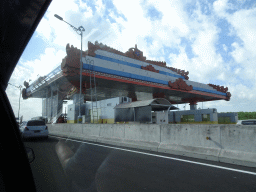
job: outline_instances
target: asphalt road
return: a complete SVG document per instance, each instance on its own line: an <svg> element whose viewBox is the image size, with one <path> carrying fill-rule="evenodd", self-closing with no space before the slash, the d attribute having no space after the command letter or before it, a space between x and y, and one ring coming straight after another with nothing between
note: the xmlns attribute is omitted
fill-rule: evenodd
<svg viewBox="0 0 256 192"><path fill-rule="evenodd" d="M68 191L72 189L75 191L84 191L89 186L92 188L97 187L98 191L150 191L154 192L159 191L219 191L231 192L238 191L256 191L256 168L250 168L246 167L190 158L149 152L140 150L126 149L121 150L110 146L103 146L102 144L84 143L74 140L66 142L75 154L71 159L69 165L69 169L63 169L55 150L55 146L58 142L58 138L50 136L47 140L39 139L24 140L25 146L33 148L36 157L34 162L31 163L31 166L36 186L38 191ZM95 179L94 181L95 185L85 185L84 183L91 182L90 177Z"/></svg>
<svg viewBox="0 0 256 192"><path fill-rule="evenodd" d="M64 191L62 192L68 191L67 180L67 179L60 163L57 155L55 151L55 145L57 144L58 140L59 139L51 138L46 139L28 139L24 140L25 146L28 147L32 148L35 154L35 160L30 164L34 178L35 186L36 184L37 191Z"/></svg>

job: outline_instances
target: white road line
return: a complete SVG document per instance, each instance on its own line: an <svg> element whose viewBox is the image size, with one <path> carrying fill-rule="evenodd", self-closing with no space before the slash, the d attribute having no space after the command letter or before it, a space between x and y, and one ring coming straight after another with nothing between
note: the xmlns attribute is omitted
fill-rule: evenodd
<svg viewBox="0 0 256 192"><path fill-rule="evenodd" d="M68 140L76 142L85 143L87 144L99 146L108 148L120 150L130 152L152 156L168 159L190 163L200 165L222 169L237 172L244 173L256 176L256 173L254 172L247 171L231 168L220 166L204 163L193 161L187 160L176 158L165 156L159 155L143 152L131 150L122 148L107 146L99 144L92 143L78 140L68 139ZM49 136L52 137L61 138L63 137L53 136Z"/></svg>

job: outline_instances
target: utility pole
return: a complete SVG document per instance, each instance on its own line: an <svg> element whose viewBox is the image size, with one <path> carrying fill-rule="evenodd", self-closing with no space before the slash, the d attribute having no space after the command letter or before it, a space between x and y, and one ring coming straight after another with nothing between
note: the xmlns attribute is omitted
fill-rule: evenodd
<svg viewBox="0 0 256 192"><path fill-rule="evenodd" d="M19 120L20 107L21 91L22 86L20 85L21 86L16 86L10 83L8 83L8 84L13 86L19 89L20 89L19 103L18 114L18 118Z"/></svg>

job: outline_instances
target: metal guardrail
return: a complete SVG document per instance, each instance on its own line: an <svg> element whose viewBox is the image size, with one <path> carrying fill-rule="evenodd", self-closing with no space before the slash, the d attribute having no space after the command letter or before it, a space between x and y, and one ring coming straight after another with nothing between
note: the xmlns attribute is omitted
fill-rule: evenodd
<svg viewBox="0 0 256 192"><path fill-rule="evenodd" d="M39 81L38 82L39 78L32 83L27 89L27 93L31 93L32 92L36 89L37 89L41 86L48 82L53 78L57 76L56 75L60 74L62 72L61 67L61 65L59 66L53 70L42 79Z"/></svg>

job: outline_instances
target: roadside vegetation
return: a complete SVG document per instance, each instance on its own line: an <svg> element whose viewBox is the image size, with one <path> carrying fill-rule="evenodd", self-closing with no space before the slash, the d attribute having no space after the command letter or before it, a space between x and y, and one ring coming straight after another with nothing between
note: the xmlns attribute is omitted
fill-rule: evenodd
<svg viewBox="0 0 256 192"><path fill-rule="evenodd" d="M238 120L255 119L256 119L256 112L237 112L238 114ZM234 113L232 112L226 112L229 113Z"/></svg>

